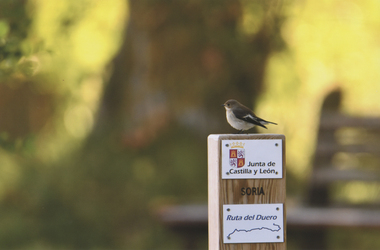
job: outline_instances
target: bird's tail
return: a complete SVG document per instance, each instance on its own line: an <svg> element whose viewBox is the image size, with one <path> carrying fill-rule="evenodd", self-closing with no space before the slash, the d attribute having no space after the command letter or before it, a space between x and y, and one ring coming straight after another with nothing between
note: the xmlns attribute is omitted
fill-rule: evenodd
<svg viewBox="0 0 380 250"><path fill-rule="evenodd" d="M278 124L273 122L267 121L262 119L260 122L260 123L265 124L271 124L278 125Z"/></svg>

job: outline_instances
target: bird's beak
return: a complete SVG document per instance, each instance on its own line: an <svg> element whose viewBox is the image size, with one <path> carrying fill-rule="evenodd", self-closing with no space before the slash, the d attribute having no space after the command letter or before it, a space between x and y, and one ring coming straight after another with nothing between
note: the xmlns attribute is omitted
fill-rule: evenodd
<svg viewBox="0 0 380 250"><path fill-rule="evenodd" d="M224 104L220 105L224 107L226 105Z"/></svg>

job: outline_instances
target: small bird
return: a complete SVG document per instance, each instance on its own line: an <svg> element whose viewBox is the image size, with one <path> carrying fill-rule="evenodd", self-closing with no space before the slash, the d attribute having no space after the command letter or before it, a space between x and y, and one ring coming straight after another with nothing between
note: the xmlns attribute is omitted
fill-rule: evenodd
<svg viewBox="0 0 380 250"><path fill-rule="evenodd" d="M227 101L222 105L226 110L226 117L228 122L231 126L240 131L237 133L241 133L243 130L247 130L252 128L257 125L267 129L266 124L272 124L277 125L277 124L273 122L267 121L258 117L247 107L237 101L233 99L231 99Z"/></svg>

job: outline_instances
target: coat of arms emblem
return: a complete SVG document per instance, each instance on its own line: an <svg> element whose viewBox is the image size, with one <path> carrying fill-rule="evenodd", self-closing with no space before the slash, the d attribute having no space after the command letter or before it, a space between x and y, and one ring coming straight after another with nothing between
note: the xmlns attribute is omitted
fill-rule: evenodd
<svg viewBox="0 0 380 250"><path fill-rule="evenodd" d="M229 150L229 154L230 166L233 167L239 168L244 166L245 164L245 154L244 143L240 143L238 142L236 143L231 143L231 149Z"/></svg>

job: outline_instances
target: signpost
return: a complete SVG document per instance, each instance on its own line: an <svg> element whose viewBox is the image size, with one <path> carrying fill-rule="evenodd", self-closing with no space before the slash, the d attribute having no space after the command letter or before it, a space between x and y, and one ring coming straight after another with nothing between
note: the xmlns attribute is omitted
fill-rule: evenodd
<svg viewBox="0 0 380 250"><path fill-rule="evenodd" d="M260 249L285 250L286 226L285 200L286 196L285 177L285 136L274 134L226 134L224 135L209 135L208 140L208 190L209 249L243 249L256 250Z"/></svg>

